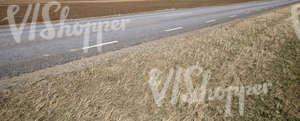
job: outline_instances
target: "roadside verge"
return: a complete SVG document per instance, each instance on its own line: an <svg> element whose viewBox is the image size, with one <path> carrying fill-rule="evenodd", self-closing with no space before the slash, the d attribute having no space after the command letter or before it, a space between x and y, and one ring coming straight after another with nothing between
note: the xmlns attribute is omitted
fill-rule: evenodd
<svg viewBox="0 0 300 121"><path fill-rule="evenodd" d="M258 16L187 33L154 41L93 57L80 60L6 80L0 82L2 92L0 96L0 115L5 120L96 120L194 120L285 120L299 120L300 96L299 65L300 42L295 34L290 19L290 7L285 7ZM246 97L244 108L244 116L240 116L238 100L234 97L232 104L231 117L224 117L225 100L215 101L207 101L203 104L196 102L192 104L180 101L175 105L171 104L172 88L167 91L162 106L158 107L148 83L150 78L149 72L155 68L164 72L156 83L161 85L165 82L169 69L187 68L194 65L199 65L205 70L211 70L211 77L207 88L237 86L242 85L246 86L266 83L272 83L271 87L266 95L256 96L251 95ZM200 87L202 78L193 75L193 87ZM180 86L179 94L185 94L186 88Z"/></svg>

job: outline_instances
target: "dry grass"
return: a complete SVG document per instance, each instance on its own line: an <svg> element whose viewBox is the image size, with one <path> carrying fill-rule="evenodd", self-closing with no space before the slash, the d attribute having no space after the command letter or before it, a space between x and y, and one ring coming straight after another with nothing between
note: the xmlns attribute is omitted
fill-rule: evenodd
<svg viewBox="0 0 300 121"><path fill-rule="evenodd" d="M218 120L300 120L300 99L299 95L300 91L300 60L300 42L297 38L290 23L292 22L286 20L290 15L290 7L286 7L275 11L233 23L217 26L203 30L196 31L143 44L133 47L113 52L74 62L80 64L93 65L86 68L70 72L45 76L46 71L40 71L0 82L2 89L0 100L0 114L1 120L101 120L139 121L143 120L148 121L165 121ZM224 101L219 101L207 102L204 104L192 104L180 103L176 105L169 104L171 91L169 91L162 107L157 107L148 84L149 77L148 72L153 68L158 68L162 70L168 70L169 68L188 67L199 63L203 68L212 70L212 77L209 83L210 87L218 86L243 85L250 85L256 83L272 82L273 85L268 95L247 97L245 107L245 116L239 116L238 111L237 100L234 100L232 117L224 118ZM52 70L56 70L68 68L75 68L74 63L52 68ZM199 82L195 81L194 84L199 86Z"/></svg>

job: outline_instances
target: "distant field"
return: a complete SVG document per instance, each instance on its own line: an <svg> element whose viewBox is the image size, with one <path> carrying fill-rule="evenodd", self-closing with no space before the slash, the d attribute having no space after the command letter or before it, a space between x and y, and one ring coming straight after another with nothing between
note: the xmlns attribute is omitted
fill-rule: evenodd
<svg viewBox="0 0 300 121"><path fill-rule="evenodd" d="M150 1L148 0L56 0L56 1L64 3L72 3L70 2L79 3L86 2L90 3L101 2L122 2L137 1ZM0 0L0 4L8 4L23 3L34 3L38 1L38 0L4 0ZM49 2L54 0L39 0L39 1L39 2L44 3Z"/></svg>
<svg viewBox="0 0 300 121"><path fill-rule="evenodd" d="M145 12L160 10L173 9L192 8L199 7L216 6L230 4L241 3L245 2L258 1L256 0L186 0L188 1L181 0L91 0L84 2L81 0L60 0L64 6L70 6L70 11L68 19L76 19L94 17L110 16L111 15L127 14ZM18 4L21 6L20 11L16 16L16 22L19 23L21 22L25 13L28 3L35 1L24 2L27 0L15 0L11 1L5 0L0 0L0 20L1 20L7 16L7 4ZM57 13L52 12L50 15L52 20L58 20L60 15ZM6 25L9 23L6 21L0 21L0 26L1 25ZM50 0L42 0L39 2L44 3ZM41 16L39 16L38 21L43 21ZM95 1L100 1L96 3ZM107 2L112 1L114 2Z"/></svg>

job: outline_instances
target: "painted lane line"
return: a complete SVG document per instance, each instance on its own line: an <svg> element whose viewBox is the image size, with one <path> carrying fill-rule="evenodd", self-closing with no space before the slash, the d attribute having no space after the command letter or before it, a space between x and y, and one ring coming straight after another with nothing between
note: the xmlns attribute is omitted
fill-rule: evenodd
<svg viewBox="0 0 300 121"><path fill-rule="evenodd" d="M78 51L80 49L71 49L68 51L73 52Z"/></svg>
<svg viewBox="0 0 300 121"><path fill-rule="evenodd" d="M233 18L237 16L238 15L232 15L228 17Z"/></svg>
<svg viewBox="0 0 300 121"><path fill-rule="evenodd" d="M213 20L209 20L204 23L209 23L214 22L217 20L215 19L211 19Z"/></svg>
<svg viewBox="0 0 300 121"><path fill-rule="evenodd" d="M118 41L110 41L112 42L108 42L95 45L87 47L86 47L81 48L85 50L86 49L97 47L111 44L118 43Z"/></svg>
<svg viewBox="0 0 300 121"><path fill-rule="evenodd" d="M192 15L194 13L188 12L184 13L180 13L174 14L165 15L168 16L179 16Z"/></svg>
<svg viewBox="0 0 300 121"><path fill-rule="evenodd" d="M168 32L178 30L183 28L181 27L176 27L176 28L165 30L164 31Z"/></svg>
<svg viewBox="0 0 300 121"><path fill-rule="evenodd" d="M51 56L49 54L45 54L41 56L47 57Z"/></svg>

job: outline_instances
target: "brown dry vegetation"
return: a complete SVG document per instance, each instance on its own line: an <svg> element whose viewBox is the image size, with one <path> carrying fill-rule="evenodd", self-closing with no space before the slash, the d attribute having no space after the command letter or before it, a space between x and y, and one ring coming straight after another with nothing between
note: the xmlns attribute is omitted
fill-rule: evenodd
<svg viewBox="0 0 300 121"><path fill-rule="evenodd" d="M159 121L163 120L176 121L207 120L300 120L300 43L293 30L291 21L287 19L290 15L290 6L255 17L209 28L142 44L137 46L85 59L48 69L1 81L0 114L1 120L84 120L137 121ZM232 85L249 85L269 82L273 84L267 95L246 97L245 108L245 114L242 118L238 113L238 100L233 100L232 117L224 118L224 101L213 101L202 104L196 103L192 104L180 103L176 105L169 104L171 92L170 89L162 107L157 107L154 101L153 96L148 84L149 77L148 72L155 67L166 71L170 68L187 67L197 64L212 71L209 87L221 86L226 87ZM199 78L194 78L194 84L199 86ZM73 72L64 72L65 69ZM46 75L51 72L55 74ZM182 93L186 90L182 88Z"/></svg>
<svg viewBox="0 0 300 121"><path fill-rule="evenodd" d="M70 11L68 19L75 19L95 17L99 17L115 15L124 14L155 11L160 10L174 9L191 8L199 7L216 6L225 5L245 2L256 1L258 0L187 0L189 1L183 0L148 0L144 1L140 1L120 2L115 2L95 3L91 2L81 3L62 3L62 6L70 6ZM20 6L20 12L16 16L16 23L21 23L25 13L28 6L27 4L21 2L17 2ZM0 20L8 16L7 15L7 5L0 5ZM55 12L52 10L50 11L51 20L59 20L60 12ZM8 25L7 19L6 21L0 21L0 26L1 25ZM43 22L41 11L37 21ZM32 12L27 23L31 23ZM0 2L0 4L5 4L5 2ZM12 3L7 3L10 4Z"/></svg>

